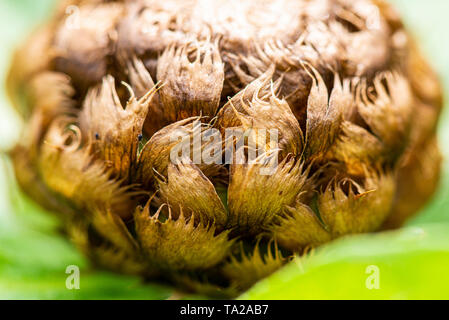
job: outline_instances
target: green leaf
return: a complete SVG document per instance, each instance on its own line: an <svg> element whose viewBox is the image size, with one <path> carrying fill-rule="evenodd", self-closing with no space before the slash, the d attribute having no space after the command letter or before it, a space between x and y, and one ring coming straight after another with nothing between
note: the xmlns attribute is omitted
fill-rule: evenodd
<svg viewBox="0 0 449 320"><path fill-rule="evenodd" d="M158 285L144 284L139 278L124 276L98 271L92 271L85 260L67 240L54 233L49 234L27 229L16 228L10 232L1 229L0 240L1 245L0 250L0 299L144 299L167 299L171 294L171 289ZM66 273L66 267L74 265L80 268L80 290L67 290L66 285L66 279L70 275Z"/></svg>
<svg viewBox="0 0 449 320"><path fill-rule="evenodd" d="M0 299L37 299L41 300L50 299L103 300L147 300L152 299L156 300L167 299L171 294L169 289L156 285L143 285L139 279L101 272L92 272L80 270L80 288L71 290L67 289L65 284L67 276L62 269L60 273L47 273L32 277L20 275L10 276L7 278L0 278Z"/></svg>
<svg viewBox="0 0 449 320"><path fill-rule="evenodd" d="M373 235L355 236L340 240L319 249L310 256L299 258L267 279L260 282L240 298L245 299L449 299L449 291L447 287L449 283L449 224L443 225L430 225L422 228L412 227L397 231ZM379 288L373 288L375 278L378 274Z"/></svg>

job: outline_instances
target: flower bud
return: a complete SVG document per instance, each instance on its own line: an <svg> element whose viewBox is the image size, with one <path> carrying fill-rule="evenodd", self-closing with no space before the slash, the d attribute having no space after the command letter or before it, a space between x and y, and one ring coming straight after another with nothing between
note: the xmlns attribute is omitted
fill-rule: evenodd
<svg viewBox="0 0 449 320"><path fill-rule="evenodd" d="M441 158L435 133L443 102L440 82L392 7L384 0L332 0L203 1L155 0L114 1L84 0L61 4L51 21L32 36L14 56L8 79L8 93L24 118L25 128L19 144L10 152L18 183L32 199L59 216L67 234L96 267L168 282L187 290L227 297L234 296L284 265L290 258L343 236L398 227L427 203L438 186Z"/></svg>

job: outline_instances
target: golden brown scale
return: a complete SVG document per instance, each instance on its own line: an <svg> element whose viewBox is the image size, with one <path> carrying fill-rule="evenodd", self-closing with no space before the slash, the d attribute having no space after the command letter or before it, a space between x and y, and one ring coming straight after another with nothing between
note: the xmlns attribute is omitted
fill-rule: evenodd
<svg viewBox="0 0 449 320"><path fill-rule="evenodd" d="M398 227L425 204L437 188L441 159L435 134L442 103L441 85L392 7L382 0L138 0L132 1L70 0L61 2L52 20L38 31L16 52L8 79L8 91L27 124L22 141L11 153L19 183L34 200L60 214L73 241L97 266L154 279L164 278L182 287L202 293L235 295L282 266L288 257L345 235ZM261 144L263 152L257 160L250 158L250 147L227 163L194 161L195 152L209 152L208 146L194 144L195 133L205 133L214 128L224 145L238 141L226 138L226 129L243 130L248 143ZM190 149L187 156L173 163L169 155L179 143L171 138L182 136ZM278 145L256 132L261 129L277 129ZM226 154L221 149L214 159L223 160ZM267 173L276 159L279 163L277 170Z"/></svg>

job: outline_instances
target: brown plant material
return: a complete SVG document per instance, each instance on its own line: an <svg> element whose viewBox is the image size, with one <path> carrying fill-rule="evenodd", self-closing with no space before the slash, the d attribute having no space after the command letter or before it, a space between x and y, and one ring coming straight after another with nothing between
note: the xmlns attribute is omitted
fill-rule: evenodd
<svg viewBox="0 0 449 320"><path fill-rule="evenodd" d="M438 186L441 158L435 133L442 105L442 95L439 81L392 7L382 0L212 0L120 0L64 0L49 23L37 31L15 54L8 79L8 91L26 123L22 141L11 153L18 182L31 197L46 208L59 213L73 242L99 267L153 279L163 278L185 289L222 295L235 295L281 267L289 257L343 236L397 227L426 204ZM208 161L196 161L197 155L211 155L214 138L224 147ZM171 156L181 141L189 148L183 158L173 162ZM223 164L228 146L233 146L244 140L249 146L232 152L230 161ZM67 5L76 5L75 16L65 15ZM264 133L260 130L275 130L278 143ZM241 136L226 137L228 129L242 131ZM261 146L262 153L253 158L254 145ZM212 128L218 136L206 136ZM204 135L198 147L197 134Z"/></svg>

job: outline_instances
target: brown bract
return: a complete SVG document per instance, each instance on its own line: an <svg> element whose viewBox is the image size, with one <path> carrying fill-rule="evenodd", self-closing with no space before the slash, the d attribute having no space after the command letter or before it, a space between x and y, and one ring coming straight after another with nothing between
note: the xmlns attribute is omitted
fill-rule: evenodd
<svg viewBox="0 0 449 320"><path fill-rule="evenodd" d="M8 91L26 123L21 141L11 153L18 182L31 197L46 208L59 214L71 239L97 266L154 280L163 278L187 289L203 293L235 294L278 269L291 257L342 236L398 227L428 201L438 186L441 158L435 132L442 105L442 95L439 81L392 7L382 0L115 0L63 0L49 23L37 30L15 55L8 78ZM243 140L249 146L233 150ZM227 137L229 129L242 135ZM172 154L187 151L174 161Z"/></svg>

